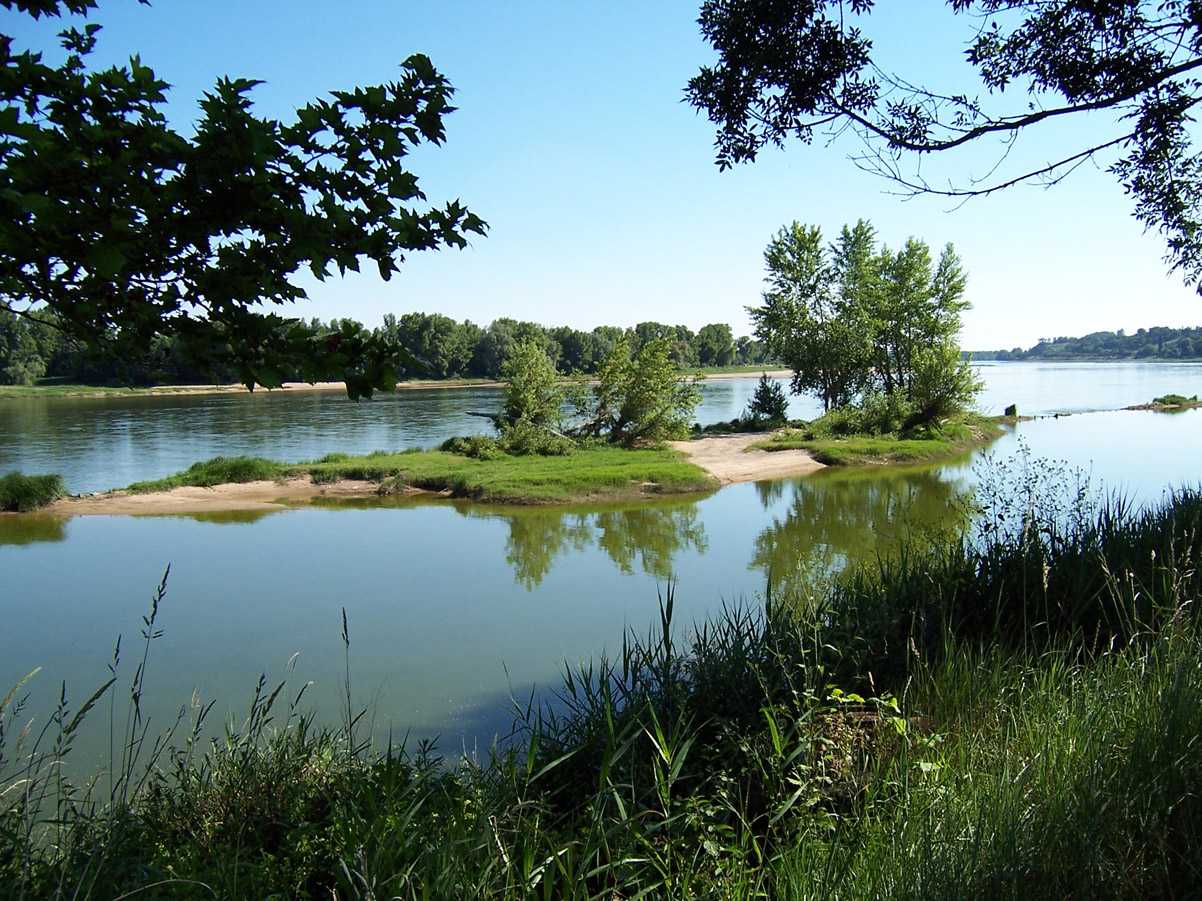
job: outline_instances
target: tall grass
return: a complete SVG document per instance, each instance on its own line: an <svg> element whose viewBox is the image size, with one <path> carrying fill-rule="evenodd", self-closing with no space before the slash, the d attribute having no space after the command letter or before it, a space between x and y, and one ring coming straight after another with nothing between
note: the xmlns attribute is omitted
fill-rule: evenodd
<svg viewBox="0 0 1202 901"><path fill-rule="evenodd" d="M199 741L200 706L176 739L152 740L138 716L164 583L147 618L124 731L115 730L113 780L70 786L59 763L111 684L72 711L65 701L41 733L25 724L19 689L0 705L0 883L18 887L14 897L551 898L1187 898L1202 881L1202 640L1196 612L1201 498L1183 490L1154 511L1136 512L1114 502L1049 509L936 551L915 551L854 575L814 605L772 596L761 607L733 606L686 630L674 622L674 588L662 596L658 626L594 662L566 668L558 692L514 704L515 735L480 759L441 760L432 746L370 750L359 741L349 703L340 727L319 729L302 707L303 691L259 681L245 722L207 743ZM343 614L349 693L351 640Z"/></svg>
<svg viewBox="0 0 1202 901"><path fill-rule="evenodd" d="M228 483L243 483L255 481L280 479L284 474L284 465L261 458L242 456L234 457L219 456L192 464L187 470L159 480L135 482L128 486L129 491L139 493L168 490L183 486L206 487Z"/></svg>
<svg viewBox="0 0 1202 901"><path fill-rule="evenodd" d="M0 477L0 511L11 512L28 512L45 507L65 494L65 486L62 476L58 474L33 475L27 476L13 471Z"/></svg>

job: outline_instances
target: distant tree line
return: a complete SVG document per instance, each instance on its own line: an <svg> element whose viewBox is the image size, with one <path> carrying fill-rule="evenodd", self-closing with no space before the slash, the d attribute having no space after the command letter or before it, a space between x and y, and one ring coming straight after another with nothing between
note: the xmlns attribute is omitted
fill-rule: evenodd
<svg viewBox="0 0 1202 901"><path fill-rule="evenodd" d="M628 329L604 325L587 332L567 327L545 327L536 323L501 317L485 327L439 314L413 312L398 316L388 313L380 327L370 330L352 319L310 320L309 327L334 353L341 344L367 334L408 350L418 362L401 367L402 379L500 378L504 364L519 343L529 340L539 345L560 373L593 375L619 341L626 339L634 356L652 341L664 340L671 360L678 368L710 368L737 365L774 365L774 361L760 342L748 337L735 338L728 324L708 324L695 333L686 326L644 322ZM239 381L239 374L231 367L204 367L176 349L172 336L156 336L147 355L139 359L115 360L66 337L49 311L18 316L0 306L0 384L32 385L43 379L90 385L133 385L227 383Z"/></svg>
<svg viewBox="0 0 1202 901"><path fill-rule="evenodd" d="M974 361L1072 360L1117 360L1132 359L1195 360L1202 359L1202 328L1182 328L1155 327L1148 329L1141 328L1129 336L1124 330L1095 332L1079 338L1061 337L1041 340L1037 345L1026 350L1017 347L1011 350L972 352L971 356Z"/></svg>

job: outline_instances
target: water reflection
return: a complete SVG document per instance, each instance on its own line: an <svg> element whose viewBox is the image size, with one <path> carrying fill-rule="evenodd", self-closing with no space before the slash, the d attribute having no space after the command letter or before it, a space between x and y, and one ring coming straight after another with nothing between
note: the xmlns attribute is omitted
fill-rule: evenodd
<svg viewBox="0 0 1202 901"><path fill-rule="evenodd" d="M0 514L0 545L24 545L42 542L60 542L66 539L66 519L57 516L32 514Z"/></svg>
<svg viewBox="0 0 1202 901"><path fill-rule="evenodd" d="M776 512L770 525L757 537L750 569L761 571L774 590L802 598L813 593L825 582L851 565L889 555L905 542L928 540L967 528L970 518L970 490L952 477L941 466L899 470L826 470L806 478L756 483L759 499L769 514L789 496L783 513Z"/></svg>
<svg viewBox="0 0 1202 901"><path fill-rule="evenodd" d="M587 510L566 510L555 508L504 509L463 506L459 511L470 517L501 520L508 528L504 557L513 568L515 582L529 589L539 587L557 559L573 551L585 552L595 547L604 553L623 574L632 575L637 567L644 573L662 581L676 572L675 561L682 552L704 554L709 546L696 499L677 500L636 507L616 507Z"/></svg>

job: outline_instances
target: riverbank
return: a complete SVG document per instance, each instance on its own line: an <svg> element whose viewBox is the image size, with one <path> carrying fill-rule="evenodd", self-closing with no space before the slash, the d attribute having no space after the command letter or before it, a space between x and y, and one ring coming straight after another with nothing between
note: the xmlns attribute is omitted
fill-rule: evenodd
<svg viewBox="0 0 1202 901"><path fill-rule="evenodd" d="M832 466L849 466L927 463L959 456L991 443L1003 434L1003 426L1016 424L1020 418L1011 416L987 417L970 413L955 421L948 422L918 438L906 437L898 433L833 435L814 429L821 420L805 428L791 428L778 430L769 437L750 443L752 448L771 453L809 453L817 463Z"/></svg>

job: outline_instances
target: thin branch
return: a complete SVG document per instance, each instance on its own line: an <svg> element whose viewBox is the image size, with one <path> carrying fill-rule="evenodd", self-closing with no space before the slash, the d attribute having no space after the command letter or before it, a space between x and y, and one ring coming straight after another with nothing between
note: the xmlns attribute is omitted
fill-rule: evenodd
<svg viewBox="0 0 1202 901"><path fill-rule="evenodd" d="M1055 117L1110 108L1130 100L1176 76L1202 67L1201 57L1168 69L1123 92L1095 101L1038 111L1014 118L997 119L963 132L958 137L944 141L920 142L901 139L880 125L831 98L832 107L870 133L883 139L896 149L920 152L937 152L955 148L987 134L1018 131L1025 127Z"/></svg>
<svg viewBox="0 0 1202 901"><path fill-rule="evenodd" d="M853 163L865 171L882 174L914 194L927 194L965 199L993 194L1015 185L1055 173L1063 167L1071 166L1068 172L1059 173L1048 183L1054 185L1087 159L1097 153L1133 139L1139 132L1131 132L1087 149L1046 166L984 188L958 188L938 189L931 187L924 179L917 183L902 177L895 167L872 166L868 157L853 158Z"/></svg>

